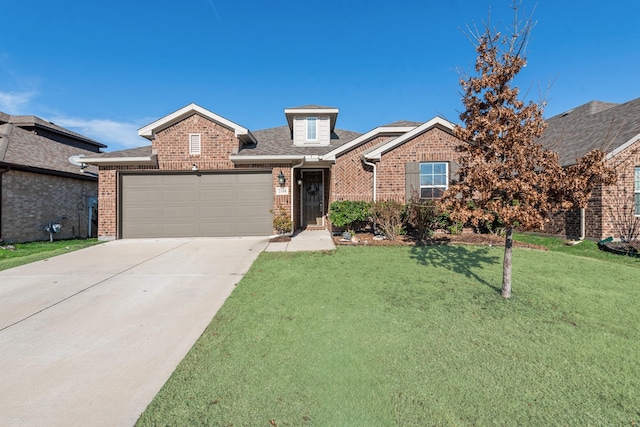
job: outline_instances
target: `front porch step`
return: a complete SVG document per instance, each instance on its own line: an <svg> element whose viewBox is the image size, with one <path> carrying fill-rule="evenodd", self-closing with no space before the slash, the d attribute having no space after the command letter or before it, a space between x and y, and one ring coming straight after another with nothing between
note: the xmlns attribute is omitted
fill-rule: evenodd
<svg viewBox="0 0 640 427"><path fill-rule="evenodd" d="M325 226L319 225L309 225L304 228L306 230L325 230L326 228Z"/></svg>

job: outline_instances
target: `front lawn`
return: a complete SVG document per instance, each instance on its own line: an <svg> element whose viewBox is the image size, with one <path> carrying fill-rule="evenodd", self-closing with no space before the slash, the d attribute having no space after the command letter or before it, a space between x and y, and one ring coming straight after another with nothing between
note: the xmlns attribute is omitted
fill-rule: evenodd
<svg viewBox="0 0 640 427"><path fill-rule="evenodd" d="M287 426L560 425L632 425L640 423L640 278L636 267L555 252L514 249L513 298L505 301L499 295L502 253L501 247L433 246L429 247L343 247L329 253L263 253L137 423L143 425Z"/></svg>
<svg viewBox="0 0 640 427"><path fill-rule="evenodd" d="M97 239L85 239L63 240L50 242L46 241L23 243L19 243L11 245L5 244L0 244L0 271L63 254L100 243Z"/></svg>

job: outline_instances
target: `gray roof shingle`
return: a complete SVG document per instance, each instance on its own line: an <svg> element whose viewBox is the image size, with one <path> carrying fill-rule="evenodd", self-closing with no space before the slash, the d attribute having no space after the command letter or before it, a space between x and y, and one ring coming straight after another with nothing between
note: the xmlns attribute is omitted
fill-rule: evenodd
<svg viewBox="0 0 640 427"><path fill-rule="evenodd" d="M337 129L332 133L331 138L330 145L326 146L294 146L289 127L283 126L252 132L258 142L254 145L250 146L245 146L237 155L262 155L266 156L273 155L321 155L333 150L358 137L361 133Z"/></svg>
<svg viewBox="0 0 640 427"><path fill-rule="evenodd" d="M39 117L31 115L10 115L0 112L0 124L5 123L10 123L16 126L24 128L33 128L37 127L46 129L52 132L69 137L76 140L84 142L96 147L96 153L99 148L106 148L106 145L63 127L59 126L52 122L47 121Z"/></svg>
<svg viewBox="0 0 640 427"><path fill-rule="evenodd" d="M145 146L117 151L102 153L95 153L89 157L93 158L109 158L132 157L150 157L152 154L152 145L147 145Z"/></svg>
<svg viewBox="0 0 640 427"><path fill-rule="evenodd" d="M69 163L69 157L81 154L87 156L95 155L95 152L81 149L49 139L10 123L0 124L0 163L11 166L39 169L44 171L61 172L86 177L93 177L97 179L98 167L88 166L83 174L78 166Z"/></svg>
<svg viewBox="0 0 640 427"><path fill-rule="evenodd" d="M631 101L621 104L593 101L553 117L547 120L548 125L539 140L542 145L558 152L560 161L563 166L574 164L577 158L594 149L601 149L608 154L640 133L640 97Z"/></svg>

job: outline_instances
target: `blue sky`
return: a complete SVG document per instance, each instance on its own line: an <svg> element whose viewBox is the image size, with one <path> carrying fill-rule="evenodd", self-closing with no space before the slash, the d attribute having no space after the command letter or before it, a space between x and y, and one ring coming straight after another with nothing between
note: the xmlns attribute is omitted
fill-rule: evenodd
<svg viewBox="0 0 640 427"><path fill-rule="evenodd" d="M362 132L398 120L426 121L437 115L458 123L461 109L459 70L471 72L476 54L463 28L483 24L491 13L491 25L504 30L513 19L510 0L397 0L393 1L327 0L320 2L280 0L265 1L219 0L113 0L109 2L24 0L3 3L0 42L0 110L9 114L34 114L108 144L110 151L144 145L148 142L137 135L137 129L193 102L250 129L257 130L286 124L283 108L316 103L339 108L338 128ZM528 99L537 100L548 91L547 118L590 101L625 102L640 96L640 4L635 0L608 1L540 0L536 2L523 0L520 10L537 20L528 49L528 65L516 80Z"/></svg>

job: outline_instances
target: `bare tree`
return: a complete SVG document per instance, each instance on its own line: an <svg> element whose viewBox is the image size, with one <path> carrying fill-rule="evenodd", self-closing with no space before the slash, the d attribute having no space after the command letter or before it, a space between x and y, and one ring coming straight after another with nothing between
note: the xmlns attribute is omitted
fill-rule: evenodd
<svg viewBox="0 0 640 427"><path fill-rule="evenodd" d="M542 229L550 214L557 210L585 206L595 185L611 180L612 172L603 162L605 154L600 150L591 151L572 166L562 169L556 153L536 143L546 126L543 116L544 103L525 102L519 99L519 88L512 85L513 80L527 63L525 55L528 39L534 24L531 19L519 20L518 15L518 3L513 2L514 20L509 32L505 35L486 24L482 31L476 30L470 33L477 54L475 70L478 75L460 79L465 110L460 115L463 125L456 128L457 135L463 142L458 148L461 153L459 174L461 179L451 185L441 200L441 207L451 211L451 218L456 221L469 222L475 226L485 222L499 220L504 226L506 233L501 296L508 299L511 295L512 246L514 228Z"/></svg>

